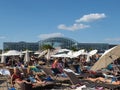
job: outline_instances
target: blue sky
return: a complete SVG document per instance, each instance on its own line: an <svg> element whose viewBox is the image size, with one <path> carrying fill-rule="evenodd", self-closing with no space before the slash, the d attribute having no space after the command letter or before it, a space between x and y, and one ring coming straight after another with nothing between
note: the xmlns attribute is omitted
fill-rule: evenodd
<svg viewBox="0 0 120 90"><path fill-rule="evenodd" d="M59 36L71 38L79 42L84 43L105 43L116 44L120 44L120 9L119 11L120 5L120 0L0 0L0 48L4 47L3 46L3 42L17 42L21 41L32 42L36 42L40 40L45 38Z"/></svg>

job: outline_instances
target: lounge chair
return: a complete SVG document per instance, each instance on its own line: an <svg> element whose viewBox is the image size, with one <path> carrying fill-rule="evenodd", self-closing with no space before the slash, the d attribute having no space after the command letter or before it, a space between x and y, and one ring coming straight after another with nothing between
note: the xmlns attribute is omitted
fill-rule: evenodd
<svg viewBox="0 0 120 90"><path fill-rule="evenodd" d="M79 79L74 73L70 72L65 72L69 78L70 81L73 87L76 87L86 85L87 88L88 86L90 90L91 87L91 89L95 87L96 87L96 83L92 82L93 81Z"/></svg>
<svg viewBox="0 0 120 90"><path fill-rule="evenodd" d="M66 72L67 76L69 77L70 81L72 84L72 85L76 85L80 84L81 85L85 85L90 88L94 88L101 87L106 88L112 90L119 90L120 89L120 85L108 84L109 83L100 82L96 82L95 80L95 82L88 80L81 79L83 80L81 80L76 77L76 75L71 72Z"/></svg>
<svg viewBox="0 0 120 90"><path fill-rule="evenodd" d="M69 81L68 77L63 77L59 75L57 75L55 76L52 71L51 68L47 67L42 67L42 68L46 75L51 77L51 78L57 82L64 83Z"/></svg>

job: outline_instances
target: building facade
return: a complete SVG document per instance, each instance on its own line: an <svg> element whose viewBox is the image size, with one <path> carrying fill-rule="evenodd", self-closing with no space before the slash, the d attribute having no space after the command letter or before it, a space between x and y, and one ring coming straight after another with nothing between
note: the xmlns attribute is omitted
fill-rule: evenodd
<svg viewBox="0 0 120 90"><path fill-rule="evenodd" d="M72 39L67 38L63 37L53 37L55 38L50 38L43 40L39 41L39 46L41 50L42 45L48 44L52 46L54 48L65 48L69 49L76 44L78 44L78 42Z"/></svg>
<svg viewBox="0 0 120 90"><path fill-rule="evenodd" d="M3 49L6 50L19 50L17 51L24 50L28 50L37 51L39 48L39 43L37 42L38 43L26 42L4 42L3 45Z"/></svg>
<svg viewBox="0 0 120 90"><path fill-rule="evenodd" d="M109 44L105 43L79 43L78 45L79 49L84 49L88 51L96 49L99 51L103 51L109 49Z"/></svg>
<svg viewBox="0 0 120 90"><path fill-rule="evenodd" d="M54 48L60 48L65 49L63 48L70 49L72 48L70 47L75 47L77 49L84 49L88 51L95 49L100 50L98 51L103 51L113 47L113 46L117 46L115 45L111 45L107 43L79 43L76 41L72 39L63 37L52 37L54 38L50 38L43 40L40 41L35 43L25 42L4 42L3 45L3 49L6 50L20 50L18 51L22 50L26 50L26 49L34 51L40 50L42 47L42 46L48 44L46 45L50 45Z"/></svg>

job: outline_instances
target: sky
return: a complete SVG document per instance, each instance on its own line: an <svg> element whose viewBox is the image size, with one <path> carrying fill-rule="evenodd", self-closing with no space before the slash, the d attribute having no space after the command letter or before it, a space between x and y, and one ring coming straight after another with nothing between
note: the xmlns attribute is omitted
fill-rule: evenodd
<svg viewBox="0 0 120 90"><path fill-rule="evenodd" d="M22 41L29 42L37 42L44 39L51 37L65 37L73 39L79 42L80 43L103 43L116 44L120 44L120 0L0 0L0 49L4 48L3 47L3 42L18 42Z"/></svg>

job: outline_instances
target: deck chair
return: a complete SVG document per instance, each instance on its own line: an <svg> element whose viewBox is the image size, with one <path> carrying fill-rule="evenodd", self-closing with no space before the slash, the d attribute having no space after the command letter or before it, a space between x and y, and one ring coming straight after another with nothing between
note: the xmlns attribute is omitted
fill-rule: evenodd
<svg viewBox="0 0 120 90"><path fill-rule="evenodd" d="M57 82L63 83L64 82L68 82L70 80L66 77L62 77L57 75L55 76L52 71L51 68L45 67L42 68L46 75L51 76L51 78Z"/></svg>
<svg viewBox="0 0 120 90"><path fill-rule="evenodd" d="M86 85L86 87L92 88L96 87L96 84L93 82L88 80L84 80L78 79L78 78L74 73L70 72L65 72L69 78L70 81L73 86L74 84L74 87L82 85Z"/></svg>
<svg viewBox="0 0 120 90"><path fill-rule="evenodd" d="M96 87L102 87L112 90L120 90L120 85L116 85L108 83L102 82L100 83L96 83Z"/></svg>
<svg viewBox="0 0 120 90"><path fill-rule="evenodd" d="M5 67L5 63L0 63L0 68L1 68Z"/></svg>

